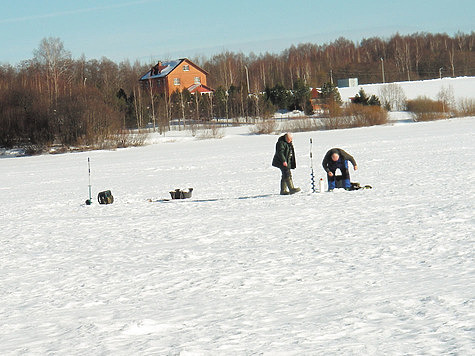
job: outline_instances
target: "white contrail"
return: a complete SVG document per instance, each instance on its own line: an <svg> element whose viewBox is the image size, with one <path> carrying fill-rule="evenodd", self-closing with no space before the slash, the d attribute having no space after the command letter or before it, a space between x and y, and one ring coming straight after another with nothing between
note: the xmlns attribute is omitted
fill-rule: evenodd
<svg viewBox="0 0 475 356"><path fill-rule="evenodd" d="M65 11L52 13L48 14L28 16L6 19L0 19L0 24L8 23L21 22L40 19L47 18L58 17L68 15L83 13L98 11L131 6L135 5L149 2L155 0L140 0L138 1L133 1L125 3L119 4L110 5L98 7Z"/></svg>

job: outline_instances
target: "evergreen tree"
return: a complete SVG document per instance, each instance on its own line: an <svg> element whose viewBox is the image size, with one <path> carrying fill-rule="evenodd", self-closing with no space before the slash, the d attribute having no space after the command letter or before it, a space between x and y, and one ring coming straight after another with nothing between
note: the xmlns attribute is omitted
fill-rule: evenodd
<svg viewBox="0 0 475 356"><path fill-rule="evenodd" d="M321 94L322 98L327 104L330 102L334 102L338 104L341 104L342 102L340 94L336 86L330 82L325 82L327 83L324 83L321 89Z"/></svg>
<svg viewBox="0 0 475 356"><path fill-rule="evenodd" d="M181 107L180 93L178 89L172 93L170 97L171 113L171 119L177 119L181 117L182 116Z"/></svg>
<svg viewBox="0 0 475 356"><path fill-rule="evenodd" d="M286 109L289 107L290 99L291 99L289 91L281 84L277 84L272 88L266 88L266 96L272 103L274 105L279 109Z"/></svg>
<svg viewBox="0 0 475 356"><path fill-rule="evenodd" d="M200 103L199 107L200 113L200 117L201 117L207 121L208 121L213 118L212 117L211 104L211 99L209 95L205 94L201 94L200 97Z"/></svg>
<svg viewBox="0 0 475 356"><path fill-rule="evenodd" d="M310 90L309 86L305 84L304 80L299 79L294 83L293 92L293 103L292 107L289 107L289 109L294 110L304 110L305 108L306 103L310 98Z"/></svg>
<svg viewBox="0 0 475 356"><path fill-rule="evenodd" d="M357 104L368 106L381 106L380 100L377 96L373 95L369 98L362 88L359 92L359 93L355 95L356 96L352 99L352 103Z"/></svg>
<svg viewBox="0 0 475 356"><path fill-rule="evenodd" d="M313 115L314 113L313 107L310 100L306 100L305 102L304 109L304 113L308 116Z"/></svg>
<svg viewBox="0 0 475 356"><path fill-rule="evenodd" d="M378 97L374 95L372 95L368 101L368 105L373 106L381 106L381 103Z"/></svg>
<svg viewBox="0 0 475 356"><path fill-rule="evenodd" d="M215 91L213 95L213 100L215 108L214 110L215 114L218 118L229 118L228 109L228 94L224 87L220 86Z"/></svg>
<svg viewBox="0 0 475 356"><path fill-rule="evenodd" d="M124 128L131 128L136 126L136 117L135 113L134 98L132 93L129 97L126 93L122 87L116 94L117 101L116 99L116 106L117 110L123 114L124 116L123 120Z"/></svg>
<svg viewBox="0 0 475 356"><path fill-rule="evenodd" d="M245 115L244 114L241 109L241 88L237 86L233 85L231 85L227 91L228 95L228 101L229 117L232 118L242 117Z"/></svg>
<svg viewBox="0 0 475 356"><path fill-rule="evenodd" d="M266 95L260 95L259 98L258 102L259 110L260 117L264 119L268 119L272 117L274 114L276 110L276 108L272 103L267 97Z"/></svg>
<svg viewBox="0 0 475 356"><path fill-rule="evenodd" d="M361 90L356 94L354 98L351 99L352 103L356 104L367 105L368 105L368 103L369 97L368 97L363 89L359 89Z"/></svg>

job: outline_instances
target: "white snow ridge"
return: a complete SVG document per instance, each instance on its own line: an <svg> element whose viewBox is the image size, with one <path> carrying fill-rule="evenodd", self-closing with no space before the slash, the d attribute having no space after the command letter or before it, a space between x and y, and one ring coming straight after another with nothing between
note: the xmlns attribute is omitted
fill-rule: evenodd
<svg viewBox="0 0 475 356"><path fill-rule="evenodd" d="M298 164L293 180L303 191L292 196L278 196L280 172L270 165L278 135L254 136L230 129L222 140L192 140L178 137L172 142L128 149L0 159L0 355L472 355L475 348L475 270L474 239L475 117L423 123L405 123L375 127L293 134ZM310 181L309 138L313 138L316 177L324 176L320 162L328 148L340 147L355 156L360 170L351 172L352 181L373 185L373 190L311 194ZM191 200L161 202L172 189L194 187ZM99 205L95 199L99 191L110 189L116 201L110 205ZM87 157L91 159L93 205L83 204L88 197Z"/></svg>

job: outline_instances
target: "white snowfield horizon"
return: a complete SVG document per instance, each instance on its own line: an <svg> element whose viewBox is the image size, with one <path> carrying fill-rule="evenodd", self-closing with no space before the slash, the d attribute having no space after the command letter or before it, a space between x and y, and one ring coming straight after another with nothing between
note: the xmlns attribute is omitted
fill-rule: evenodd
<svg viewBox="0 0 475 356"><path fill-rule="evenodd" d="M396 86L400 88L404 94L407 100L413 100L419 97L426 97L433 100L438 100L441 93L446 98L452 98L456 106L461 100L468 99L475 100L475 77L470 76L464 77L444 77L440 79L413 81L408 81L389 83L363 84L353 87L343 87L338 89L343 102L348 102L358 93L360 89L363 89L367 95L375 95L381 98L385 88Z"/></svg>
<svg viewBox="0 0 475 356"><path fill-rule="evenodd" d="M0 274L0 355L303 355L473 355L475 315L475 268L474 239L475 117L419 123L401 122L375 127L293 134L298 168L293 171L294 182L303 192L292 196L278 196L280 171L270 165L278 135L250 135L242 129L229 129L222 140L198 140L185 137L169 137L159 143L137 148L0 159ZM373 190L311 194L309 140L313 138L314 171L317 178L325 176L320 162L328 149L339 146L355 156L359 170L351 172L352 181L373 185ZM194 187L192 200L160 202L172 189ZM98 205L96 198L99 191L110 189L116 201L110 205ZM91 159L92 206L83 204L88 197L87 157Z"/></svg>

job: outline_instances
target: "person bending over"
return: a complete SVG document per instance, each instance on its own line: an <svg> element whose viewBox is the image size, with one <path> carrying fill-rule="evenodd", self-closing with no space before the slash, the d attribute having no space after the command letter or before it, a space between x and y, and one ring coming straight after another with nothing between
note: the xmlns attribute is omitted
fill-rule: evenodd
<svg viewBox="0 0 475 356"><path fill-rule="evenodd" d="M343 181L343 189L349 190L351 186L348 164L348 160L351 162L355 171L358 168L355 159L351 155L342 149L338 148L331 148L325 155L323 160L322 165L324 169L327 173L328 185L328 190L331 191L335 188L335 172L338 168L341 172Z"/></svg>

